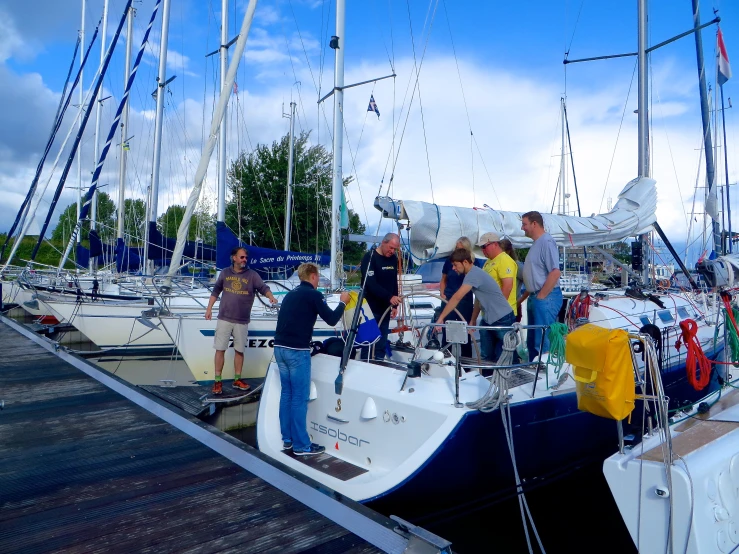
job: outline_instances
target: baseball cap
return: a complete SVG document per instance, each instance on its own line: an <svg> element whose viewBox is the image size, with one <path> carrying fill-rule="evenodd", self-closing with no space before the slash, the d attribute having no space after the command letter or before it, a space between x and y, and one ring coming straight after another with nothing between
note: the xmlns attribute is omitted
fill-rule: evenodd
<svg viewBox="0 0 739 554"><path fill-rule="evenodd" d="M475 244L480 247L481 247L489 243L498 242L501 240L501 237L497 234L493 232L487 232L480 236L478 242Z"/></svg>

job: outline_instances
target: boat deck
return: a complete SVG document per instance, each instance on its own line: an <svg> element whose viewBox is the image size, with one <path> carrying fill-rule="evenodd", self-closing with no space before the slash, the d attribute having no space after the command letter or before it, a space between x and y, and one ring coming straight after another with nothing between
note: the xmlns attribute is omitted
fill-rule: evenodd
<svg viewBox="0 0 739 554"><path fill-rule="evenodd" d="M139 389L63 350L55 353L51 342L23 331L18 324L4 318L0 324L0 400L5 402L0 414L0 442L3 446L0 467L0 552L222 552L226 551L343 553L402 552L410 540L395 532L396 523L360 505L343 499L270 460L257 451Z"/></svg>

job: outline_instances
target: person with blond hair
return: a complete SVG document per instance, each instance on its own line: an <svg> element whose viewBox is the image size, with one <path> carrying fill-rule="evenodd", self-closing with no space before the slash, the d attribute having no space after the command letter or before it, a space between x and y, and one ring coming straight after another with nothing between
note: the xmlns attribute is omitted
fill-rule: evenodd
<svg viewBox="0 0 739 554"><path fill-rule="evenodd" d="M339 321L350 298L348 292L341 292L339 305L332 310L327 304L323 295L317 290L320 277L318 266L309 262L299 265L297 272L301 283L286 295L279 311L274 341L274 354L280 373L281 391L279 411L280 425L283 443L283 450L291 450L299 456L320 454L325 451L325 447L312 443L308 434L306 423L308 402L310 390L311 358L311 340L318 315L330 326L335 326Z"/></svg>

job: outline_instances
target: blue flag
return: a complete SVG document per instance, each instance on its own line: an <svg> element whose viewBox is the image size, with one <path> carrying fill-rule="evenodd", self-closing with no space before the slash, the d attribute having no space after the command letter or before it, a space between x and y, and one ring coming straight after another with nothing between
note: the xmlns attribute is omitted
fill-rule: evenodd
<svg viewBox="0 0 739 554"><path fill-rule="evenodd" d="M380 114L380 113L376 103L374 99L373 95L371 95L367 111L370 112L374 111L377 115L379 120Z"/></svg>

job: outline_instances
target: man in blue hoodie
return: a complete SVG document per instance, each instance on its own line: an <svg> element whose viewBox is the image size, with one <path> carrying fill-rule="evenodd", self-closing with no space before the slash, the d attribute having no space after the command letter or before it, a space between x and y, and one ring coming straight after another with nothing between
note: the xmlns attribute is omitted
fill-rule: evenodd
<svg viewBox="0 0 739 554"><path fill-rule="evenodd" d="M319 315L328 325L333 326L338 323L350 298L347 292L341 293L339 305L334 309L329 308L323 296L317 289L320 277L318 268L315 264L303 263L297 271L301 284L286 295L282 303L278 317L274 343L275 358L280 371L281 391L279 414L281 431L283 442L283 450L292 450L297 455L315 455L325 451L325 447L310 442L306 424L308 402L310 390L311 355L311 341L316 320Z"/></svg>

